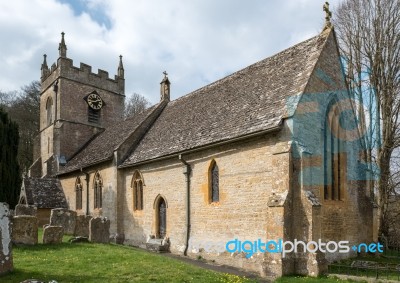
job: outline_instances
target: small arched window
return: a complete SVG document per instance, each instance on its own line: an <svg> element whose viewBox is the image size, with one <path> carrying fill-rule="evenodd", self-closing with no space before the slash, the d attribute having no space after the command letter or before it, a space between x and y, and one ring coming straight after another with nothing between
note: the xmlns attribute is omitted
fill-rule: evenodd
<svg viewBox="0 0 400 283"><path fill-rule="evenodd" d="M97 172L95 173L94 182L94 208L101 208L102 206L102 191L103 183L99 172Z"/></svg>
<svg viewBox="0 0 400 283"><path fill-rule="evenodd" d="M133 191L133 202L134 210L143 210L143 180L141 174L140 175L139 171L135 171L132 178L132 184L131 184Z"/></svg>
<svg viewBox="0 0 400 283"><path fill-rule="evenodd" d="M210 202L218 202L219 200L219 171L217 163L216 163L214 159L211 163L209 171L210 192Z"/></svg>
<svg viewBox="0 0 400 283"><path fill-rule="evenodd" d="M46 102L46 106L47 122L47 126L51 125L53 122L53 101L51 97L49 97Z"/></svg>
<svg viewBox="0 0 400 283"><path fill-rule="evenodd" d="M82 186L81 182L80 177L77 177L75 186L76 200L76 210L78 210L82 209Z"/></svg>

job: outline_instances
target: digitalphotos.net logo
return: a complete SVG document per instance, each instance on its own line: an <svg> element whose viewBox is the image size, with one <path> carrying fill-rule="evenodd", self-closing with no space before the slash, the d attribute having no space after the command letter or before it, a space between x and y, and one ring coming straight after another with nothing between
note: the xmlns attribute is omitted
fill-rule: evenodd
<svg viewBox="0 0 400 283"><path fill-rule="evenodd" d="M348 253L352 250L356 252L369 252L376 253L376 252L383 253L383 245L380 243L369 243L371 244L362 243L351 246L348 241L342 241L336 242L334 241L324 242L320 239L317 241L312 241L306 242L295 239L294 241L272 240L264 242L260 239L253 241L246 240L242 241L238 239L234 239L227 242L225 247L227 252L233 253L237 252L241 253L242 252L246 253L246 258L249 258L255 254L260 253L281 253L283 259L289 253L296 253L301 252L314 253L318 252L327 253Z"/></svg>

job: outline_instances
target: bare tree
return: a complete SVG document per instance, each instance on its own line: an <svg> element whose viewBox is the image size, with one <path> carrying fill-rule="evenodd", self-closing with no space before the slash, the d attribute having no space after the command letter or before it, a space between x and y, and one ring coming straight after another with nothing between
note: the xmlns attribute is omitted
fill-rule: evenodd
<svg viewBox="0 0 400 283"><path fill-rule="evenodd" d="M10 118L18 124L19 128L19 136L18 159L21 170L26 171L33 162L33 150L34 138L38 135L39 129L39 119L40 97L40 84L38 81L34 81L29 84L22 87L20 91L15 94L7 110Z"/></svg>
<svg viewBox="0 0 400 283"><path fill-rule="evenodd" d="M0 91L0 107L6 108L10 107L14 100L15 100L16 94L15 92L6 92Z"/></svg>
<svg viewBox="0 0 400 283"><path fill-rule="evenodd" d="M379 169L375 174L380 175L375 184L376 188L376 199L379 209L379 235L387 235L389 226L387 211L389 196L394 193L395 183L393 176L399 170L391 170L392 154L395 149L400 146L399 124L398 120L400 105L400 0L345 0L338 7L334 14L334 25L338 36L341 52L344 56L344 63L346 79L351 93L355 99L359 101L358 116L360 131L366 133L364 140L367 150L367 159L371 164L376 163ZM369 125L365 124L366 119L370 121ZM371 165L370 170L374 171Z"/></svg>
<svg viewBox="0 0 400 283"><path fill-rule="evenodd" d="M146 109L147 109L150 104L150 102L143 96L139 94L135 93L133 93L133 94L125 104L124 118L128 118L132 117L135 115L142 112Z"/></svg>

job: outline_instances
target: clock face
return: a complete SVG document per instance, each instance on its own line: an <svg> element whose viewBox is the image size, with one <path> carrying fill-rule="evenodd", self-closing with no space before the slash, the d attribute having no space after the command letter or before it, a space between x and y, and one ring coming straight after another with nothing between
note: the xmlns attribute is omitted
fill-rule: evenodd
<svg viewBox="0 0 400 283"><path fill-rule="evenodd" d="M101 109L103 105L103 101L99 95L95 93L91 93L87 98L87 102L90 107L95 110L99 110Z"/></svg>

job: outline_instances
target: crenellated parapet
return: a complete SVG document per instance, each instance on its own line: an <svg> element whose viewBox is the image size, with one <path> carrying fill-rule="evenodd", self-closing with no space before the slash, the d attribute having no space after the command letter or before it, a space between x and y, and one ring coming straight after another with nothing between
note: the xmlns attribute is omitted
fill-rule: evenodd
<svg viewBox="0 0 400 283"><path fill-rule="evenodd" d="M114 93L123 95L125 90L124 70L122 63L122 55L120 58L118 69L118 75L115 75L114 78L110 78L107 71L100 69L99 68L97 73L92 72L92 66L82 63L81 62L79 67L74 67L72 59L66 57L66 47L64 37L64 33L62 33L62 39L59 47L60 55L56 63L53 64L49 70L46 60L46 55L44 55L44 61L41 68L41 75L42 91L43 91L53 84L58 78L63 78L81 83L87 85L92 85L95 87L105 89Z"/></svg>

